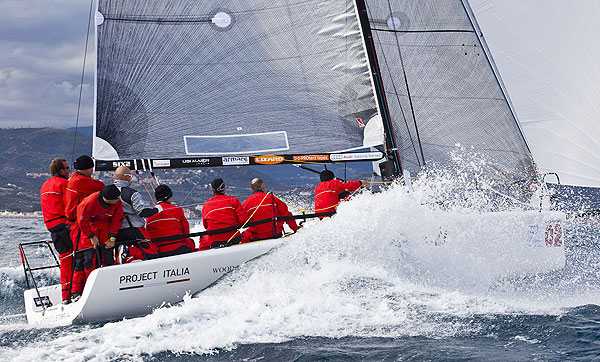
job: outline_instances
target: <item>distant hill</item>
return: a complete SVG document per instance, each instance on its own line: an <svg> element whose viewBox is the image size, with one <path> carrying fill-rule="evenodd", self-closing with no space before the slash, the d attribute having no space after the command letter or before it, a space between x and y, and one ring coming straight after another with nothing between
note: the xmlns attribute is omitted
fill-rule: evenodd
<svg viewBox="0 0 600 362"><path fill-rule="evenodd" d="M0 175L0 210L23 211L31 211L40 210L39 201L39 189L47 177L48 169L51 160L56 157L62 157L71 162L71 155L91 154L91 137L80 134L77 135L77 144L73 153L73 144L75 135L75 131L51 128L19 128L15 129L0 129L0 163L2 171Z"/></svg>
<svg viewBox="0 0 600 362"><path fill-rule="evenodd" d="M76 131L87 136L92 137L93 133L93 126L84 126L82 127L73 127L67 128L67 130Z"/></svg>
<svg viewBox="0 0 600 362"><path fill-rule="evenodd" d="M62 157L72 164L72 153L76 157L82 154L91 155L92 143L91 135L92 126L77 128L76 148L73 153L73 144L76 134L74 129L38 128L0 129L0 164L3 171L0 175L0 210L21 211L40 211L39 190L42 184L49 176L48 166L53 158ZM213 178L222 177L228 186L228 193L243 199L250 195L249 185L251 178L260 177L265 181L269 190L277 192L288 192L292 190L311 190L320 181L317 174L289 165L278 165L274 166L224 167L210 169L155 170L160 181L170 185L174 191L174 202L179 204L194 205L202 204L213 194L207 186ZM371 170L370 163L348 163L346 171L349 180L369 177ZM147 173L142 173L143 185L138 178L133 186L145 193L146 187L152 195L152 181ZM344 178L344 164L329 166L339 178ZM112 182L113 172L104 172L98 176L106 183ZM324 169L323 165L309 165L319 172Z"/></svg>

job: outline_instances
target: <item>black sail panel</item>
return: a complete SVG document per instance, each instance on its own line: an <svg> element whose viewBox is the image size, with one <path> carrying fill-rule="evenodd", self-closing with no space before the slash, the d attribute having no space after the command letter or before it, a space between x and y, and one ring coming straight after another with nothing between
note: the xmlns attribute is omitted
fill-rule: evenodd
<svg viewBox="0 0 600 362"><path fill-rule="evenodd" d="M367 63L353 1L314 0L300 1L220 1L217 6L205 1L187 0L173 1L99 0L97 18L97 38L96 109L94 157L104 159L173 158L200 155L289 154L328 152L358 148L363 145L363 125L377 112Z"/></svg>
<svg viewBox="0 0 600 362"><path fill-rule="evenodd" d="M491 66L491 59L483 50L467 12L467 7L459 0L367 0L366 3L394 133L403 168L415 173L425 165L432 162L442 166L450 161L450 152L459 145L482 154L496 165L499 171L517 179L531 179L535 174L529 151L498 79Z"/></svg>

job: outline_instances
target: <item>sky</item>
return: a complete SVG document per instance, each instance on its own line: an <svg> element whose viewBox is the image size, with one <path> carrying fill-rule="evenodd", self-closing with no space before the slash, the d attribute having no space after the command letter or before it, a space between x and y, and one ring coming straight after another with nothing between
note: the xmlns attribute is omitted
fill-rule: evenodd
<svg viewBox="0 0 600 362"><path fill-rule="evenodd" d="M62 128L75 127L76 120L90 4L90 0L0 0L0 128L13 127L41 127L50 126ZM91 26L79 122L80 126L92 125L94 55L93 50L93 24Z"/></svg>

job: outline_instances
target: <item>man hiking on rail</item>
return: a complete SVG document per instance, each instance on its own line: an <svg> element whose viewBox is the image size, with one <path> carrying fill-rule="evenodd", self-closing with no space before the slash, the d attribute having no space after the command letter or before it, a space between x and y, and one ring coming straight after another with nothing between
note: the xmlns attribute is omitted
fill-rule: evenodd
<svg viewBox="0 0 600 362"><path fill-rule="evenodd" d="M69 288L71 279L72 257L71 253L73 246L70 236L70 230L68 226L65 211L65 202L69 171L69 166L65 159L61 158L55 158L51 163L49 168L52 176L43 184L40 190L41 198L41 206L45 225L50 232L53 243L59 255L60 281L62 288L62 299L64 303L68 303L69 299Z"/></svg>
<svg viewBox="0 0 600 362"><path fill-rule="evenodd" d="M205 203L202 208L202 219L204 228L208 231L245 224L247 220L248 216L237 197L225 195L226 189L225 183L222 179L218 178L211 181L211 186L214 196ZM239 230L235 230L212 235L206 235L201 238L199 250L222 247L238 244L242 241L242 235Z"/></svg>
<svg viewBox="0 0 600 362"><path fill-rule="evenodd" d="M343 182L335 178L335 176L333 172L329 170L325 170L320 173L320 182L315 189L315 213L330 212L335 211L340 201L350 196L350 193L367 184L366 180Z"/></svg>
<svg viewBox="0 0 600 362"><path fill-rule="evenodd" d="M122 223L123 215L119 189L114 185L108 185L101 191L92 194L84 199L77 208L77 222L72 226L71 237L77 245L74 260L75 266L73 276L72 292L74 300L81 294L86 280L90 273L101 263L106 266L114 265L114 248L117 234Z"/></svg>
<svg viewBox="0 0 600 362"><path fill-rule="evenodd" d="M266 187L264 182L259 178L254 178L251 182L251 189L253 193L250 197L243 202L242 207L250 217L249 222L251 222L283 216L293 216L286 204L272 194L265 193ZM249 227L244 233L245 237L243 242L273 238L282 236L283 230L283 224L286 223L293 231L297 231L298 227L294 219L285 221L271 222Z"/></svg>
<svg viewBox="0 0 600 362"><path fill-rule="evenodd" d="M158 208L150 208L144 201L141 194L130 186L132 179L131 170L124 166L119 166L115 172L115 180L114 184L121 192L120 197L123 209L124 219L116 237L118 243L137 240L139 242L126 245L118 245L117 262L124 263L134 260L140 260L153 259L158 257L158 249L155 244L144 241L147 237L144 230L145 222L145 218L149 217L159 212Z"/></svg>
<svg viewBox="0 0 600 362"><path fill-rule="evenodd" d="M182 208L172 204L172 191L168 186L163 184L158 186L155 191L155 197L159 204L155 206L159 212L151 216L146 219L146 229L150 238L168 237L172 236L189 234L189 224L185 216ZM194 243L189 237L180 239L157 242L152 242L158 248L159 256L162 257L177 255L192 252L196 249Z"/></svg>
<svg viewBox="0 0 600 362"><path fill-rule="evenodd" d="M91 157L82 154L74 163L74 166L76 170L71 176L68 183L65 204L65 211L68 222L70 224L74 223L76 218L76 208L82 200L93 193L100 191L105 187L104 182L90 178L93 172L94 163Z"/></svg>

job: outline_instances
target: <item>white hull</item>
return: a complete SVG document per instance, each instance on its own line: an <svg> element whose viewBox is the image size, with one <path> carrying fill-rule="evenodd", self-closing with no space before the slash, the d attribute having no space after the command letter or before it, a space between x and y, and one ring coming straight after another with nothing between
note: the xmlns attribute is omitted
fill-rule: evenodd
<svg viewBox="0 0 600 362"><path fill-rule="evenodd" d="M38 297L35 289L27 290L24 294L28 323L45 326L64 325L144 315L161 306L180 302L186 294L193 294L206 288L232 269L252 259L262 255L284 242L283 239L274 239L141 262L96 269L90 274L81 298L78 302L63 306L61 302L60 284L39 289L42 298L48 297L52 305L45 310L34 302ZM492 247L483 240L479 249L469 250L460 247L460 240L456 240L451 227L447 229L442 224L439 230L430 228L431 235L412 235L417 239L425 240L425 246L414 251L422 263L445 264L451 269L479 262L498 265L500 270L488 270L494 278L547 272L563 268L565 264L565 254L562 231L565 217L561 212L526 212L526 227L516 227L503 238L504 244ZM511 213L489 213L489 218L507 221ZM478 255L478 260L473 260L473 254Z"/></svg>
<svg viewBox="0 0 600 362"><path fill-rule="evenodd" d="M40 306L36 306L35 301L38 297L35 289L26 290L24 294L27 319L30 324L49 326L63 325L113 319L131 316L138 316L150 313L153 309L166 304L180 302L187 293L192 294L208 287L229 271L250 260L266 253L283 242L283 238L257 242L157 259L96 269L89 276L80 300L68 305L61 305L60 285L56 285L39 288L41 298L48 297L52 305L45 310Z"/></svg>

